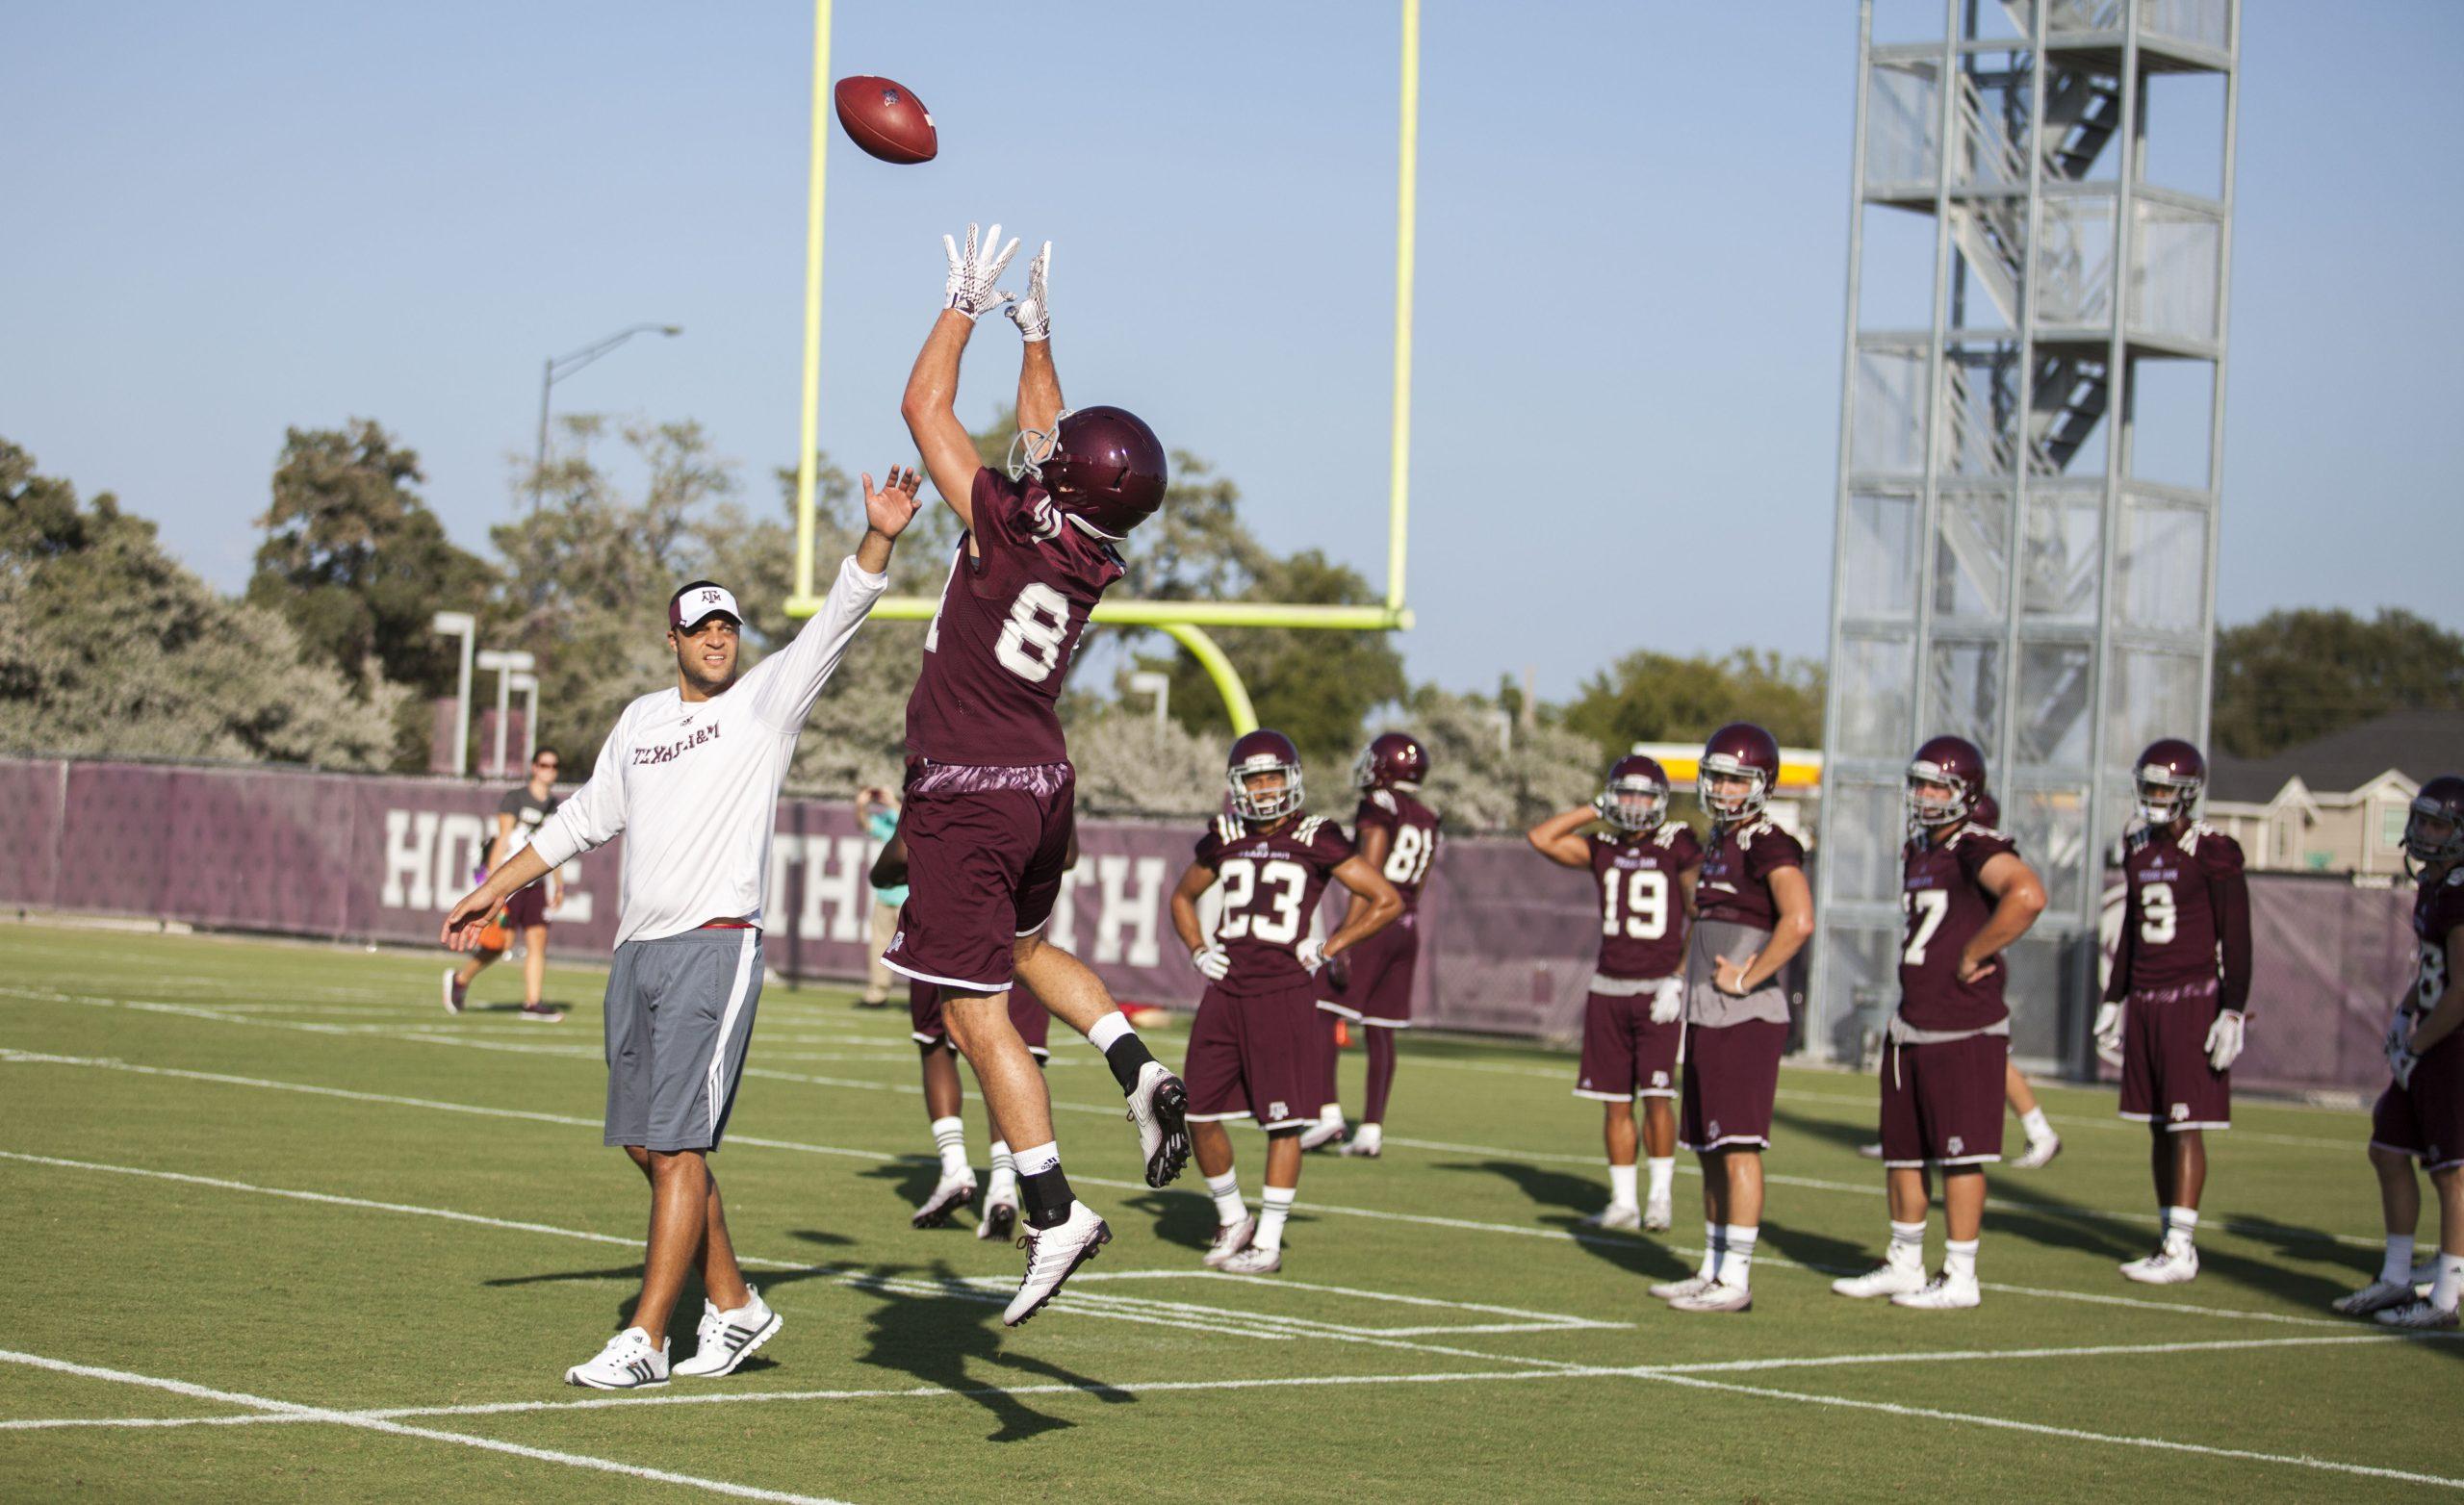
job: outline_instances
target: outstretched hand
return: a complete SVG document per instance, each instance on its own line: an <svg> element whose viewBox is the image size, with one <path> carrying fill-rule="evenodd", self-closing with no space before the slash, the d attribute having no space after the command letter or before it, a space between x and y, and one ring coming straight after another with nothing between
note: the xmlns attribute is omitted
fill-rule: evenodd
<svg viewBox="0 0 2464 1505"><path fill-rule="evenodd" d="M1048 240L1029 265L1027 291L1024 297L1011 304L1007 316L1016 324L1027 344L1039 343L1049 339L1050 312L1047 284L1052 253L1052 243Z"/></svg>
<svg viewBox="0 0 2464 1505"><path fill-rule="evenodd" d="M1020 244L1014 236L996 251L1002 226L993 223L989 235L979 239L978 225L969 224L963 251L950 235L942 236L948 262L948 273L945 289L945 306L972 319L1013 299L1010 294L999 290L997 283Z"/></svg>
<svg viewBox="0 0 2464 1505"><path fill-rule="evenodd" d="M896 539L911 522L919 507L920 475L913 468L903 470L895 466L889 469L885 485L878 492L868 472L861 474L867 522L870 529L886 538Z"/></svg>

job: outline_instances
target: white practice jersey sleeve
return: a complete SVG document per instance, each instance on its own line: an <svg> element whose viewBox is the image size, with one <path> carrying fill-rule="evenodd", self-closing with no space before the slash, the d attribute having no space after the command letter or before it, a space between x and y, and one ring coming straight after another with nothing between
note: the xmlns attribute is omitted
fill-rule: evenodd
<svg viewBox="0 0 2464 1505"><path fill-rule="evenodd" d="M762 920L778 798L790 767L802 722L857 629L886 587L886 576L863 572L850 559L843 564L826 601L794 641L741 676L727 692L706 701L687 701L674 688L637 699L620 717L587 783L542 824L534 842L551 867L625 833L616 943L679 934L716 919Z"/></svg>

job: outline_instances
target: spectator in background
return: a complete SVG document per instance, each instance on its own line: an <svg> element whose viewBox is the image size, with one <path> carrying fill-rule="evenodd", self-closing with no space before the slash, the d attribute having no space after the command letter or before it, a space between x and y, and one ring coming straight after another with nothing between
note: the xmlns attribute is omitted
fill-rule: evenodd
<svg viewBox="0 0 2464 1505"><path fill-rule="evenodd" d="M897 931L900 912L908 897L908 885L902 880L893 886L873 886L874 905L871 910L867 982L859 1007L876 1008L887 1007L893 975L880 957L889 948ZM868 785L860 792L857 804L860 825L867 839L870 853L876 857L898 829L900 804L888 788Z"/></svg>
<svg viewBox="0 0 2464 1505"><path fill-rule="evenodd" d="M554 871L507 898L500 925L519 934L523 945L524 1001L521 1011L525 1018L559 1022L565 1015L543 1001L549 911L561 906L561 879ZM533 753L527 783L506 793L496 812L497 832L490 845L485 871L492 874L531 842L535 830L561 803L552 791L561 766L558 752L544 746ZM449 1013L463 1012L469 987L482 969L504 954L501 949L476 951L459 969L449 969L444 976L444 1005Z"/></svg>

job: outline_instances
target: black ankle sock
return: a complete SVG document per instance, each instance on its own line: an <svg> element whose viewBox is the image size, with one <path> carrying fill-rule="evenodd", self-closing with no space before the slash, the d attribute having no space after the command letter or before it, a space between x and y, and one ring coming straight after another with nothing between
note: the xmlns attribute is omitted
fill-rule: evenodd
<svg viewBox="0 0 2464 1505"><path fill-rule="evenodd" d="M1020 1176L1019 1181L1021 1200L1029 1225L1039 1231L1058 1226L1068 1218L1074 1203L1074 1197L1062 1168L1057 1163L1048 1170Z"/></svg>
<svg viewBox="0 0 2464 1505"><path fill-rule="evenodd" d="M1109 1066L1125 1094L1135 1089L1142 1067L1155 1059L1136 1033L1129 1033L1115 1041L1105 1052Z"/></svg>

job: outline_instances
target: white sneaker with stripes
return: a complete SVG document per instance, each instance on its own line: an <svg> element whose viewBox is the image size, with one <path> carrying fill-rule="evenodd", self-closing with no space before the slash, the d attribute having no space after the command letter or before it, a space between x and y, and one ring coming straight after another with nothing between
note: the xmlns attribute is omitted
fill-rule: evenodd
<svg viewBox="0 0 2464 1505"><path fill-rule="evenodd" d="M667 1384L669 1377L669 1364L665 1343L654 1345L644 1329L629 1326L610 1339L597 1357L566 1370L565 1379L568 1384L603 1390L628 1390Z"/></svg>
<svg viewBox="0 0 2464 1505"><path fill-rule="evenodd" d="M748 1286L751 1298L745 1307L724 1314L706 1299L705 1312L698 1329L695 1354L674 1365L673 1374L681 1377L716 1377L728 1374L782 1329L784 1320L760 1298L757 1288Z"/></svg>
<svg viewBox="0 0 2464 1505"><path fill-rule="evenodd" d="M969 1204L977 1192L977 1183L971 1169L953 1176L943 1176L926 1200L911 1215L911 1226L920 1230L941 1227L955 1211Z"/></svg>
<svg viewBox="0 0 2464 1505"><path fill-rule="evenodd" d="M1018 1290L1005 1309L1003 1324L1014 1327L1030 1318L1057 1294L1066 1279L1112 1238L1107 1223L1083 1202L1075 1202L1065 1222L1045 1230L1030 1229L1016 1240L1029 1253L1028 1266Z"/></svg>

